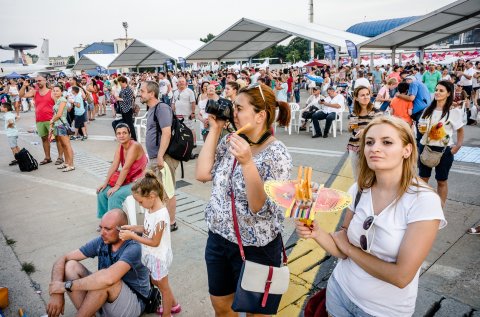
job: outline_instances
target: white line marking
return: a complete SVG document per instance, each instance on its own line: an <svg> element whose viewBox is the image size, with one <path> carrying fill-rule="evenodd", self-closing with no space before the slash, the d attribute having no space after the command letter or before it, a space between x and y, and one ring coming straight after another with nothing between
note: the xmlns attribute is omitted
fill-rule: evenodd
<svg viewBox="0 0 480 317"><path fill-rule="evenodd" d="M35 176L2 170L0 170L0 175L11 176L21 178L28 182L32 182L39 183L44 185L48 185L62 189L66 189L91 196L96 196L96 190L94 189L76 185L70 184L72 183L63 182Z"/></svg>

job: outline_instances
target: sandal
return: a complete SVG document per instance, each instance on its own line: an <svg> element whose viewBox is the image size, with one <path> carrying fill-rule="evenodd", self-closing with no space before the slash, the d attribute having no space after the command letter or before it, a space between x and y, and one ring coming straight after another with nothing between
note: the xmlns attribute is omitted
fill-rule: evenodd
<svg viewBox="0 0 480 317"><path fill-rule="evenodd" d="M63 169L64 169L68 167L66 164L63 164L59 166L56 168L60 170Z"/></svg>
<svg viewBox="0 0 480 317"><path fill-rule="evenodd" d="M52 162L52 160L50 159L45 159L38 164L40 165L44 165Z"/></svg>
<svg viewBox="0 0 480 317"><path fill-rule="evenodd" d="M68 166L61 172L69 172L75 170L75 167L73 166Z"/></svg>
<svg viewBox="0 0 480 317"><path fill-rule="evenodd" d="M470 228L467 230L467 234L478 235L480 235L480 224L479 226Z"/></svg>
<svg viewBox="0 0 480 317"><path fill-rule="evenodd" d="M173 306L172 306L171 310L171 314L177 314L181 312L181 307L179 303L177 305ZM163 306L159 306L157 310L157 314L161 316L163 315Z"/></svg>
<svg viewBox="0 0 480 317"><path fill-rule="evenodd" d="M178 230L178 226L176 222L170 225L170 231L172 232Z"/></svg>
<svg viewBox="0 0 480 317"><path fill-rule="evenodd" d="M60 165L65 162L64 161L62 158L58 158L55 162L55 165Z"/></svg>

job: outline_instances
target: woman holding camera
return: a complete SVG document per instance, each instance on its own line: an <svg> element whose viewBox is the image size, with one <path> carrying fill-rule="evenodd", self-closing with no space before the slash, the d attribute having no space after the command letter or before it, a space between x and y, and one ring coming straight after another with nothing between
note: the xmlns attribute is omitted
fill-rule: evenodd
<svg viewBox="0 0 480 317"><path fill-rule="evenodd" d="M205 255L207 267L210 298L215 311L216 316L237 316L231 309L242 263L232 217L232 199L236 211L241 239L247 259L261 264L279 267L281 263L282 242L280 233L284 218L281 210L267 196L263 187L265 180L289 180L292 166L292 161L285 145L270 134L270 129L275 119L275 110L279 106L279 117L277 121L282 125L286 125L290 119L290 110L287 103L278 103L272 90L264 84L255 84L240 90L234 106L233 120L236 128L246 127L242 135L230 134L218 141L226 121L218 119L211 113L208 118L210 130L198 159L196 169L196 179L203 182L213 181L211 198L205 210L205 215L209 231Z"/></svg>

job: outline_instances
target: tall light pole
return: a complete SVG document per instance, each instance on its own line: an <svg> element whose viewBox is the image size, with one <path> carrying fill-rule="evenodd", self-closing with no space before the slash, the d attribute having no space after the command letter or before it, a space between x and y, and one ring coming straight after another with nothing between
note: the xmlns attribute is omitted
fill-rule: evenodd
<svg viewBox="0 0 480 317"><path fill-rule="evenodd" d="M127 46L128 40L128 34L127 30L128 28L128 23L126 22L122 22L122 25L125 30L125 48L127 48L128 44Z"/></svg>
<svg viewBox="0 0 480 317"><path fill-rule="evenodd" d="M313 23L314 14L313 7L313 0L309 0L309 22L312 23ZM314 42L312 41L310 41L310 60L313 60L314 58Z"/></svg>

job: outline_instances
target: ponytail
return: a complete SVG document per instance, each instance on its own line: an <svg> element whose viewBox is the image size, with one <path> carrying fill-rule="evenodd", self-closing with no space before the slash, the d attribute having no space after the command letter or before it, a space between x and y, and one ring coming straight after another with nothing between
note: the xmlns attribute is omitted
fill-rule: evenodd
<svg viewBox="0 0 480 317"><path fill-rule="evenodd" d="M291 118L291 111L290 106L287 102L281 101L277 101L275 106L279 109L279 113L276 119L280 126L288 126L290 122Z"/></svg>
<svg viewBox="0 0 480 317"><path fill-rule="evenodd" d="M158 178L155 173L151 170L146 170L144 177L140 179L135 182L131 189L132 193L136 193L142 197L148 197L153 191L163 202L166 197L165 189L164 189L163 185Z"/></svg>

